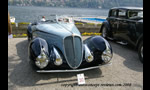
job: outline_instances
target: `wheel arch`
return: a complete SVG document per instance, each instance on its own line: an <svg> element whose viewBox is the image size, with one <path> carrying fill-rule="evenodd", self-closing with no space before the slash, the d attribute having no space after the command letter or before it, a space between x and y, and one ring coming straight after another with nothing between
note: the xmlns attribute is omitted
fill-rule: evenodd
<svg viewBox="0 0 150 90"><path fill-rule="evenodd" d="M110 25L108 21L104 21L100 29L100 33L102 33L102 30L104 26L106 27L109 32L110 30Z"/></svg>

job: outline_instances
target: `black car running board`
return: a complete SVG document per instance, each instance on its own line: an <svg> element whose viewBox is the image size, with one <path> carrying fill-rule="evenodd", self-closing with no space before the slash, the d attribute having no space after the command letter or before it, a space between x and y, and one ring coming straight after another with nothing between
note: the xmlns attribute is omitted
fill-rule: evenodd
<svg viewBox="0 0 150 90"><path fill-rule="evenodd" d="M127 45L129 43L121 41L117 41L117 43L123 45Z"/></svg>

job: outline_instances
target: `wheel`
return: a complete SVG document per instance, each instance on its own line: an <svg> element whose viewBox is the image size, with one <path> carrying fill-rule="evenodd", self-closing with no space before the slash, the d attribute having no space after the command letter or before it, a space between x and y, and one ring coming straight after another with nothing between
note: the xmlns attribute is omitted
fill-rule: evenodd
<svg viewBox="0 0 150 90"><path fill-rule="evenodd" d="M27 38L29 42L32 40L32 36L27 30Z"/></svg>
<svg viewBox="0 0 150 90"><path fill-rule="evenodd" d="M31 39L28 35L28 41L32 40Z"/></svg>
<svg viewBox="0 0 150 90"><path fill-rule="evenodd" d="M107 32L107 28L104 26L103 25L102 32L102 36L103 38L107 38L108 34Z"/></svg>
<svg viewBox="0 0 150 90"><path fill-rule="evenodd" d="M141 62L143 63L143 41L141 41L138 48L138 55Z"/></svg>

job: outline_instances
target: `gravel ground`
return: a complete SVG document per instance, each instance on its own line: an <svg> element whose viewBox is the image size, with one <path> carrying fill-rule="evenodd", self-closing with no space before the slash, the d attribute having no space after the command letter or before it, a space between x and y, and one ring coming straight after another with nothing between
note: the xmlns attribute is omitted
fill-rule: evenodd
<svg viewBox="0 0 150 90"><path fill-rule="evenodd" d="M28 43L27 38L14 38L12 39L8 39L8 90L89 90L93 89L98 90L143 90L143 64L140 62L136 51L135 51L129 47L120 45L115 43L111 41L109 41L113 49L113 52L112 65L104 67L97 69L81 72L71 73L51 73L41 74L34 72L28 63ZM84 85L78 86L77 83L77 74L81 74L79 73L84 73L85 77L85 80L86 84ZM83 39L87 38L84 35Z"/></svg>

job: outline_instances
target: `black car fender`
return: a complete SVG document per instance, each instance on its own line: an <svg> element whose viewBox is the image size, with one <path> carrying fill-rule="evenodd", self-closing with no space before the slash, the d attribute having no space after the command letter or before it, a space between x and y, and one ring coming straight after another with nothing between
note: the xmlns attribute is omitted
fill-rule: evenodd
<svg viewBox="0 0 150 90"><path fill-rule="evenodd" d="M34 39L29 43L28 51L30 60L35 61L36 58L39 54L40 56L41 50L41 49L44 50L45 53L48 57L49 55L48 45L47 42L43 39L38 37Z"/></svg>
<svg viewBox="0 0 150 90"><path fill-rule="evenodd" d="M103 27L107 27L106 28L110 33L111 28L110 30L110 25L108 21L107 20L103 22L100 29L100 33L102 33L102 31Z"/></svg>
<svg viewBox="0 0 150 90"><path fill-rule="evenodd" d="M101 56L104 51L108 48L111 50L111 55L113 53L112 50L111 46L103 37L99 36L93 36L83 41L84 44L86 44L92 53L94 57L94 59L97 63L101 63L101 64L105 62L101 59L102 57Z"/></svg>
<svg viewBox="0 0 150 90"><path fill-rule="evenodd" d="M106 51L107 46L110 50L111 48L111 52L112 50L111 46L103 37L99 36L93 36L89 38L88 38L82 42L87 45L92 52L94 52L98 51L102 53L105 49Z"/></svg>

